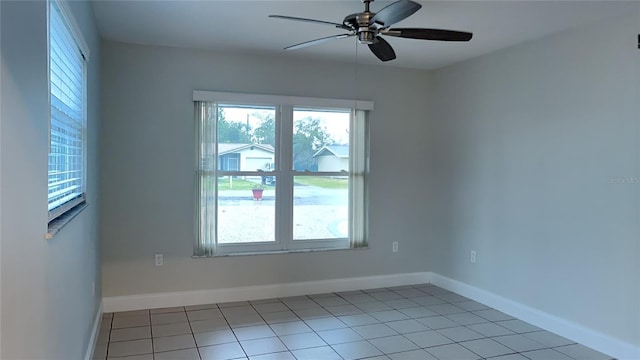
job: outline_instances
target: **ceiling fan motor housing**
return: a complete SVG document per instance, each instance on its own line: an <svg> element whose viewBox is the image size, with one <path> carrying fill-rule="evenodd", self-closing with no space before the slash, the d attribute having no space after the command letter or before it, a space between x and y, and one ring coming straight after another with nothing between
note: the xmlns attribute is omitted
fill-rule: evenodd
<svg viewBox="0 0 640 360"><path fill-rule="evenodd" d="M362 44L373 44L374 40L377 35L377 28L371 24L371 19L376 14L368 11L362 13L356 14L355 18L357 26L356 32L358 37L358 41Z"/></svg>

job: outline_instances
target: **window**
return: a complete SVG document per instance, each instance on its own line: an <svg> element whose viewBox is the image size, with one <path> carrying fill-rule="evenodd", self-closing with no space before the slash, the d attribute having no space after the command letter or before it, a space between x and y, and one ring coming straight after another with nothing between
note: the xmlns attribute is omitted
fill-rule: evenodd
<svg viewBox="0 0 640 360"><path fill-rule="evenodd" d="M48 163L48 200L49 224L72 209L85 202L86 125L86 61L88 50L69 12L61 2L49 1L49 68L50 90L50 131Z"/></svg>
<svg viewBox="0 0 640 360"><path fill-rule="evenodd" d="M366 246L366 186L367 135L366 110L373 108L370 102L237 94L194 91L195 111L198 132L196 164L199 164L196 209L197 237L194 252L195 256L205 256L244 253L356 248Z"/></svg>

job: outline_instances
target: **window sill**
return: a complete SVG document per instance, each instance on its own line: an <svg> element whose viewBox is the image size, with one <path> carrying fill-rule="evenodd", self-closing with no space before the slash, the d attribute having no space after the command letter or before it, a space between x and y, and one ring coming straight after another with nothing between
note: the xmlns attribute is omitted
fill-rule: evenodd
<svg viewBox="0 0 640 360"><path fill-rule="evenodd" d="M44 237L47 240L51 239L61 230L77 216L89 205L85 202L84 202L72 208L49 223L47 232Z"/></svg>
<svg viewBox="0 0 640 360"><path fill-rule="evenodd" d="M271 251L249 252L242 252L232 253L218 254L211 256L201 256L193 255L192 258L211 258L226 257L247 256L270 255L279 254L300 253L323 252L335 251L354 250L365 250L369 247L360 247L358 248L329 248L321 249L323 248L313 249L305 249L285 250Z"/></svg>

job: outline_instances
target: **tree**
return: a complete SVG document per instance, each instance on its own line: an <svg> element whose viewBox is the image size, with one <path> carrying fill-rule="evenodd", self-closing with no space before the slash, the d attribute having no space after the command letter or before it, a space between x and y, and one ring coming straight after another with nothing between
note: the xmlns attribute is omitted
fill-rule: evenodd
<svg viewBox="0 0 640 360"><path fill-rule="evenodd" d="M332 144L333 142L325 128L322 127L319 119L307 118L294 122L293 147L293 166L294 170L301 171L308 170L313 171L317 171L317 159L312 156L323 146Z"/></svg>
<svg viewBox="0 0 640 360"><path fill-rule="evenodd" d="M254 130L253 135L253 142L260 144L269 144L275 148L275 120L272 114L269 114L264 117L257 113L256 112L253 116L261 119L262 121L261 125Z"/></svg>
<svg viewBox="0 0 640 360"><path fill-rule="evenodd" d="M218 113L218 143L251 143L251 128L248 123L244 124L239 122L230 122L225 119L224 109L220 109Z"/></svg>

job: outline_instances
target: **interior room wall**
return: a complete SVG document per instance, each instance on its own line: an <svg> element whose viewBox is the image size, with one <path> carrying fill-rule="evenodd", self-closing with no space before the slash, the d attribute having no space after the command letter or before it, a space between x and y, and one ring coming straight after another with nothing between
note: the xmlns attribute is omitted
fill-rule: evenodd
<svg viewBox="0 0 640 360"><path fill-rule="evenodd" d="M91 50L88 72L88 207L51 240L43 239L47 229L47 167L49 115L47 61L47 1L1 1L1 107L2 127L0 135L1 156L2 210L1 296L2 315L1 324L1 359L82 359L89 347L90 337L101 299L101 283L98 232L98 170L97 166L99 103L99 79L100 39L93 22L93 14L89 2L70 2L70 7ZM97 290L92 294L93 284Z"/></svg>
<svg viewBox="0 0 640 360"><path fill-rule="evenodd" d="M578 28L438 70L434 75L434 93L438 114L433 125L435 193L438 207L434 240L426 258L431 271L640 347L640 170L640 70L640 51L637 47L640 13ZM470 250L477 250L477 263L470 263Z"/></svg>
<svg viewBox="0 0 640 360"><path fill-rule="evenodd" d="M103 95L102 162L102 206L101 235L103 246L103 288L105 297L222 288L417 272L427 271L424 255L427 251L424 217L428 217L430 177L424 164L429 157L430 75L423 71L294 60L288 57L268 57L162 47L144 46L105 41L102 54ZM373 100L376 108L371 114L370 235L369 249L191 259L194 237L194 165L195 143L192 93L194 89L233 92ZM164 267L154 267L154 253L164 253ZM393 254L391 241L399 241L399 252Z"/></svg>

